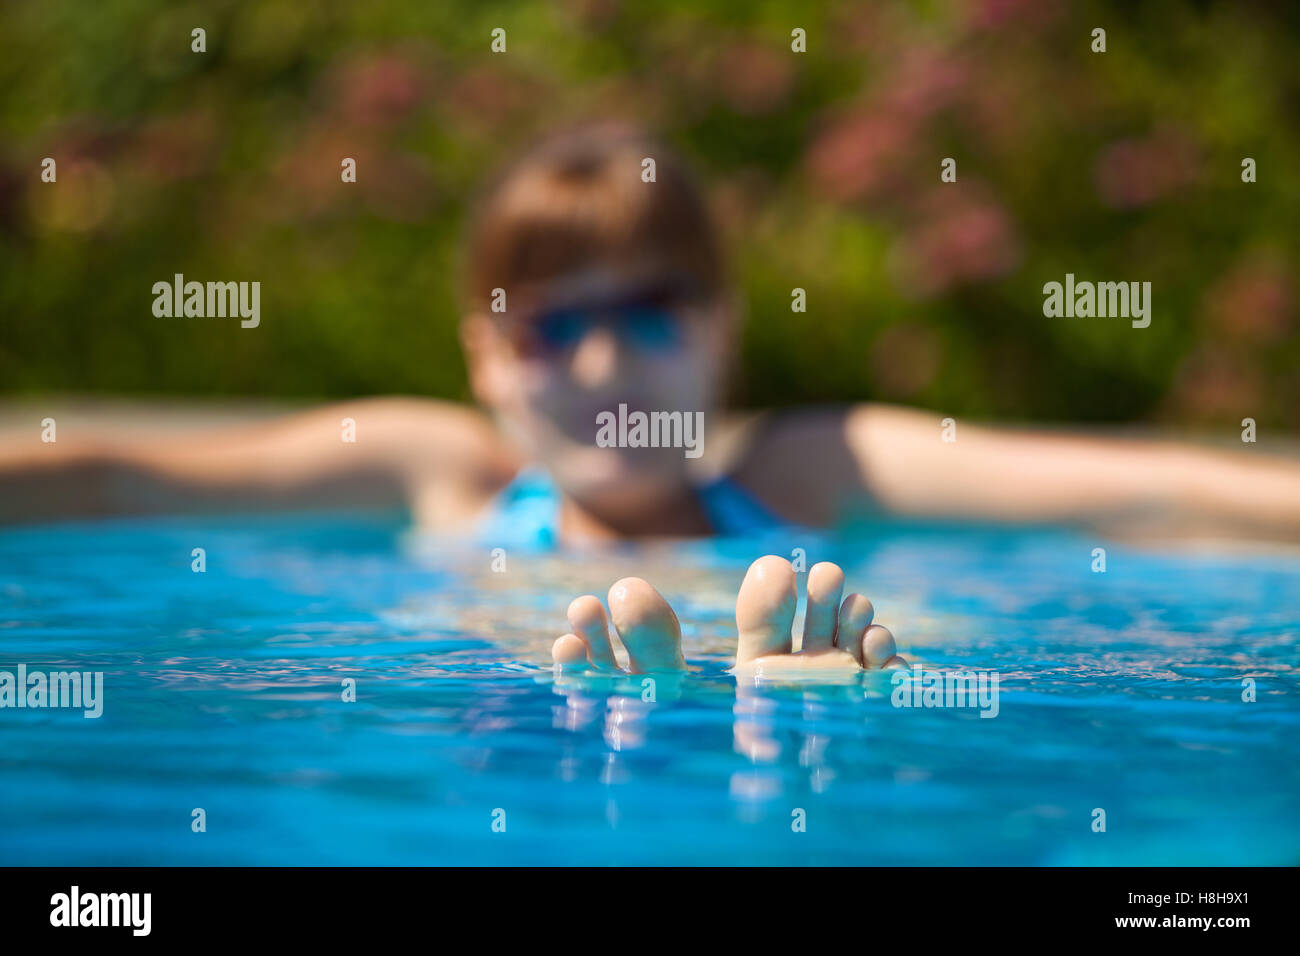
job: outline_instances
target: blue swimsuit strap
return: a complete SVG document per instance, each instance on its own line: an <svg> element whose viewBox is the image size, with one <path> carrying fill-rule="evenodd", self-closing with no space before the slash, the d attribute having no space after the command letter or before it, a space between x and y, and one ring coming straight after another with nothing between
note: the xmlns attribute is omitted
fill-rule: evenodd
<svg viewBox="0 0 1300 956"><path fill-rule="evenodd" d="M497 495L479 526L477 536L485 542L537 547L554 547L558 542L559 492L549 474L539 468L527 467L518 472L508 485Z"/></svg>
<svg viewBox="0 0 1300 956"><path fill-rule="evenodd" d="M716 534L725 535L741 535L755 533L787 524L754 498L751 494L724 475L698 488L697 495Z"/></svg>
<svg viewBox="0 0 1300 956"><path fill-rule="evenodd" d="M486 541L528 544L541 547L554 547L558 542L560 492L549 474L540 468L528 467L521 470L497 497L480 526L478 536ZM741 535L781 526L784 522L733 481L724 477L698 487L697 495L715 533L721 535Z"/></svg>

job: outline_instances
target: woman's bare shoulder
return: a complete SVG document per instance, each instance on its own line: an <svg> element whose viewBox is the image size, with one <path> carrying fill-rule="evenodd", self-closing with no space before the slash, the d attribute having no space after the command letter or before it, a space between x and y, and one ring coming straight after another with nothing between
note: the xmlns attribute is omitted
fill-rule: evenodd
<svg viewBox="0 0 1300 956"><path fill-rule="evenodd" d="M318 414L355 421L358 434L377 447L376 453L404 478L408 501L420 526L453 530L475 520L480 512L517 473L523 462L489 416L474 407L443 400L401 396L369 398L335 405L318 410Z"/></svg>
<svg viewBox="0 0 1300 956"><path fill-rule="evenodd" d="M335 420L338 429L346 419L354 423L356 442L368 441L410 476L427 479L441 478L479 483L489 487L503 485L517 472L521 464L520 458L489 416L474 407L445 400L404 396L382 396L335 403L313 411L315 417Z"/></svg>
<svg viewBox="0 0 1300 956"><path fill-rule="evenodd" d="M850 406L826 406L747 413L734 418L730 424L727 450L730 475L766 505L788 519L815 527L831 521L845 500L861 492L862 472L846 436L846 426L855 409Z"/></svg>

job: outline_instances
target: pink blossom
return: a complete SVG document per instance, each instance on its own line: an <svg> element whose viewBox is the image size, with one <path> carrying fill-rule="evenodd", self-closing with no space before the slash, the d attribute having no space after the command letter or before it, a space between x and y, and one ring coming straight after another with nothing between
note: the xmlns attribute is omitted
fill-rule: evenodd
<svg viewBox="0 0 1300 956"><path fill-rule="evenodd" d="M973 189L964 194L939 187L921 203L919 220L900 244L902 280L922 296L937 294L955 285L993 279L1009 273L1020 261L1020 245L1014 225L1002 205L991 198L972 198Z"/></svg>
<svg viewBox="0 0 1300 956"><path fill-rule="evenodd" d="M1180 133L1164 130L1143 138L1120 140L1107 147L1096 160L1094 177L1098 194L1106 204L1116 208L1130 208L1144 206L1160 199L1196 178L1197 164L1193 147Z"/></svg>
<svg viewBox="0 0 1300 956"><path fill-rule="evenodd" d="M1233 268L1213 285L1206 296L1206 311L1211 321L1220 332L1262 343L1273 343L1281 340L1289 334L1294 323L1295 303L1290 272L1279 256L1271 254L1259 254L1250 257Z"/></svg>
<svg viewBox="0 0 1300 956"><path fill-rule="evenodd" d="M834 200L849 201L873 192L881 186L890 170L905 154L914 132L914 121L907 117L861 108L833 121L811 144L805 160L810 176L817 187Z"/></svg>

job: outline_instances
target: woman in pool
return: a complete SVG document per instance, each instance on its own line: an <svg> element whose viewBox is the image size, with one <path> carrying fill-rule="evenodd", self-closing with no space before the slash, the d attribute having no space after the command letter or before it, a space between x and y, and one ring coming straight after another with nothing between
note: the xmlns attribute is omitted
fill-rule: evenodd
<svg viewBox="0 0 1300 956"><path fill-rule="evenodd" d="M0 517L8 520L211 508L409 506L422 526L452 534L471 529L493 546L738 532L778 523L827 526L861 509L1006 521L1072 522L1128 531L1280 536L1294 541L1300 526L1300 467L1287 461L1183 445L985 428L961 422L957 441L943 441L940 416L871 404L724 420L715 413L739 318L715 227L703 198L678 160L661 145L622 125L595 125L548 140L508 169L486 194L469 236L462 338L473 392L489 415L441 401L385 398L343 403L265 423L177 438L150 436L108 444L62 432L58 444L12 442L0 455ZM870 602L851 594L835 624L842 573L814 567L805 658L879 666L894 655L888 631L870 626ZM769 555L752 566L739 596L740 663L789 654L795 577L787 562ZM675 618L660 596L638 579L625 579L611 590L611 612L637 667L681 666ZM691 447L601 447L596 438L602 420L625 413L678 412L684 426L702 419L708 439ZM571 633L556 643L555 658L561 664L612 663L600 601L587 596L570 607ZM642 159L656 158L657 182L642 182ZM343 419L355 421L356 442L339 440ZM706 437L682 431L683 444Z"/></svg>

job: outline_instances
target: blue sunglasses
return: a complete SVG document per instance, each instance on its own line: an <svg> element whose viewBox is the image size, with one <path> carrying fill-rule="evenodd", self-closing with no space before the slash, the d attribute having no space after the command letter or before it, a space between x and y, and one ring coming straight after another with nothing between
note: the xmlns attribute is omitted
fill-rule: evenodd
<svg viewBox="0 0 1300 956"><path fill-rule="evenodd" d="M683 318L677 311L658 301L641 301L606 306L560 307L541 311L524 321L510 324L509 329L517 350L524 354L545 357L556 357L572 350L596 327L607 328L616 334L622 344L642 352L652 354L665 354L681 348L686 338Z"/></svg>
<svg viewBox="0 0 1300 956"><path fill-rule="evenodd" d="M645 352L666 352L680 347L684 339L682 322L678 315L664 306L655 304L626 304L610 308L591 309L579 308L561 308L540 313L530 324L534 339L545 351L553 353L566 352L577 346L594 327L601 326L612 330L625 345Z"/></svg>

